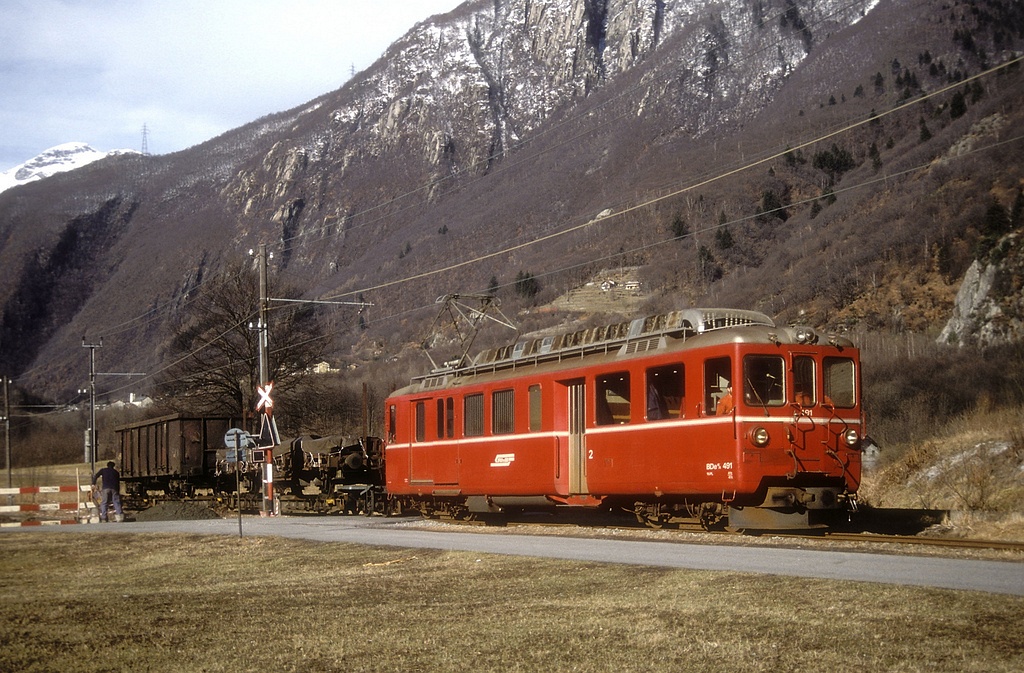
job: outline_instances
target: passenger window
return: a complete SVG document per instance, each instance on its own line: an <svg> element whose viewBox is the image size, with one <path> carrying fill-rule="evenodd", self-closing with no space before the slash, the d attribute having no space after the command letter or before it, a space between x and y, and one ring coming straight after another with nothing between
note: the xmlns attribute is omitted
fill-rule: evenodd
<svg viewBox="0 0 1024 673"><path fill-rule="evenodd" d="M732 375L731 366L731 357L709 359L705 363L704 386L704 406L706 414L711 415L732 413L735 405L733 399L731 384Z"/></svg>
<svg viewBox="0 0 1024 673"><path fill-rule="evenodd" d="M425 402L420 401L415 403L415 441L420 442L424 441L425 437L425 406Z"/></svg>
<svg viewBox="0 0 1024 673"><path fill-rule="evenodd" d="M514 390L501 390L492 393L492 434L509 434L514 432Z"/></svg>
<svg viewBox="0 0 1024 673"><path fill-rule="evenodd" d="M677 418L683 415L684 397L684 368L682 364L674 364L665 366L648 369L646 373L646 416L648 420L660 420Z"/></svg>
<svg viewBox="0 0 1024 673"><path fill-rule="evenodd" d="M630 377L628 371L609 375L599 376L596 381L596 425L624 424L630 422Z"/></svg>
<svg viewBox="0 0 1024 673"><path fill-rule="evenodd" d="M784 370L785 366L783 358L776 356L749 355L744 358L744 400L747 404L760 407L777 406L785 404Z"/></svg>
<svg viewBox="0 0 1024 673"><path fill-rule="evenodd" d="M454 422L455 418L454 413L454 400L451 396L446 399L446 437L450 439L454 437Z"/></svg>
<svg viewBox="0 0 1024 673"><path fill-rule="evenodd" d="M541 389L540 385L533 385L529 387L529 431L534 432L541 430L542 426L542 404Z"/></svg>
<svg viewBox="0 0 1024 673"><path fill-rule="evenodd" d="M450 397L446 398L439 398L436 403L436 410L437 416L436 420L437 430L437 438L442 439L446 437L451 439L454 435L454 409L453 398Z"/></svg>
<svg viewBox="0 0 1024 673"><path fill-rule="evenodd" d="M856 404L856 382L854 361L848 358L826 357L824 361L824 392L825 396L824 403L840 408L853 408Z"/></svg>
<svg viewBox="0 0 1024 673"><path fill-rule="evenodd" d="M813 407L816 402L816 389L815 362L813 358L808 356L794 356L793 362L794 396L793 401L803 407Z"/></svg>
<svg viewBox="0 0 1024 673"><path fill-rule="evenodd" d="M483 393L468 395L464 398L464 435L468 437L477 436L482 436L484 433L483 410L484 406L483 401Z"/></svg>

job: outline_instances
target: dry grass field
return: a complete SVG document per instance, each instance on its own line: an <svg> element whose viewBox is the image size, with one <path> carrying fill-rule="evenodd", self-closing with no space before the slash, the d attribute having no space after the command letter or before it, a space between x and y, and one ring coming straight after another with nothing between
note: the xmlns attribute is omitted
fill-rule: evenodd
<svg viewBox="0 0 1024 673"><path fill-rule="evenodd" d="M1024 599L967 592L721 573L604 565L426 550L409 551L280 539L153 535L84 536L70 531L5 532L0 539L0 671L308 671L750 671L837 670L892 671L1018 671L1024 669Z"/></svg>

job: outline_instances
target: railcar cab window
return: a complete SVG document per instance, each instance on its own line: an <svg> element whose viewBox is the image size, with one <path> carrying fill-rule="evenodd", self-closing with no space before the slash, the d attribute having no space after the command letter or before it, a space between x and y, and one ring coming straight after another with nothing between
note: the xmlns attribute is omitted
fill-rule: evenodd
<svg viewBox="0 0 1024 673"><path fill-rule="evenodd" d="M470 437L477 436L482 436L484 433L484 397L482 393L467 395L464 399L464 436Z"/></svg>
<svg viewBox="0 0 1024 673"><path fill-rule="evenodd" d="M618 372L608 375L598 376L596 380L596 425L624 424L630 422L630 377L629 372Z"/></svg>
<svg viewBox="0 0 1024 673"><path fill-rule="evenodd" d="M704 406L706 414L711 415L731 413L734 407L731 389L731 382L733 374L731 368L731 358L727 357L708 359L704 366Z"/></svg>
<svg viewBox="0 0 1024 673"><path fill-rule="evenodd" d="M780 406L785 404L784 372L785 364L783 357L759 355L749 355L744 358L744 377L743 386L745 403L757 407Z"/></svg>
<svg viewBox="0 0 1024 673"><path fill-rule="evenodd" d="M389 405L387 438L389 442L394 442L396 437L396 405Z"/></svg>
<svg viewBox="0 0 1024 673"><path fill-rule="evenodd" d="M813 407L816 402L816 364L813 358L808 356L795 356L793 360L794 402L802 407Z"/></svg>
<svg viewBox="0 0 1024 673"><path fill-rule="evenodd" d="M677 418L684 414L684 368L682 364L674 364L665 366L650 368L646 370L646 416L648 420L663 420Z"/></svg>
<svg viewBox="0 0 1024 673"><path fill-rule="evenodd" d="M824 370L824 390L825 398L824 402L838 408L853 408L856 403L856 375L854 361L848 358L826 357L823 362Z"/></svg>

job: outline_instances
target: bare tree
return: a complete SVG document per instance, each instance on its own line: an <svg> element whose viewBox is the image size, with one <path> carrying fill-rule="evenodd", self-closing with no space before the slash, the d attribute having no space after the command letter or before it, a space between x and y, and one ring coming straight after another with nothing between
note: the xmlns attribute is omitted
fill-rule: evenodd
<svg viewBox="0 0 1024 673"><path fill-rule="evenodd" d="M174 364L164 372L159 388L170 407L197 413L246 414L254 409L259 381L258 364L259 360L257 322L259 311L259 285L257 273L247 266L235 265L219 276L201 286L190 301L175 330L168 355ZM321 358L326 344L325 335L314 311L308 304L275 302L269 315L269 379L274 382L275 409L287 413L289 407L299 407L298 384ZM274 286L272 278L269 294L275 297L297 296L296 291Z"/></svg>

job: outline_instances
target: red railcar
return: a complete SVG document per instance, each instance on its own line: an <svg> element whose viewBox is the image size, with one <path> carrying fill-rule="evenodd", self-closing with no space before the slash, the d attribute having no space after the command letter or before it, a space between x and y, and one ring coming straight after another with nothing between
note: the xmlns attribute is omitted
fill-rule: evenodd
<svg viewBox="0 0 1024 673"><path fill-rule="evenodd" d="M455 515L563 505L629 509L649 525L696 519L708 527L727 525L750 529L802 528L825 523L855 506L861 474L860 442L865 433L861 407L859 353L850 341L805 327L778 326L761 313L724 309L690 309L562 335L527 340L479 354L472 363L419 377L386 401L386 490L403 507Z"/></svg>

